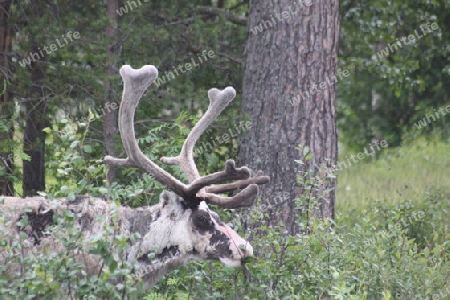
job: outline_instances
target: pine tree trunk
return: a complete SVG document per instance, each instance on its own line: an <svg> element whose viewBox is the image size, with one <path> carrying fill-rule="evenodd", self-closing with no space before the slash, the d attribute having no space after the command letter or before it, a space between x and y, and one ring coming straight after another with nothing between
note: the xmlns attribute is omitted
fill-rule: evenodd
<svg viewBox="0 0 450 300"><path fill-rule="evenodd" d="M29 98L33 100L26 103L26 110L24 134L23 143L24 141L24 152L31 157L29 161L23 160L23 192L24 196L31 196L36 195L38 191L45 191L45 133L43 130L46 126L46 100L45 93L42 87L42 83L45 77L45 63L43 62L44 58L35 62L31 62L29 69L31 74L32 85ZM31 53L38 53L39 49L37 45L33 41L31 49Z"/></svg>
<svg viewBox="0 0 450 300"><path fill-rule="evenodd" d="M337 153L337 139L335 107L335 75L338 81L337 63L339 28L339 4L337 0L298 1L278 0L250 0L250 8L243 88L243 100L242 113L249 116L253 126L240 140L239 159L240 165L247 165L254 170L262 170L271 177L271 182L261 187L262 206L271 216L266 225L282 222L291 235L301 230L297 224L301 211L295 208L294 198L299 195L302 188L296 181L299 171L313 170L317 172L318 167L323 164L329 166L336 163ZM326 198L320 200L320 217L334 218L335 195L333 190ZM313 157L303 165L297 164L295 160L303 159L303 151L298 149L299 145L308 146ZM322 187L323 190L335 187L335 179Z"/></svg>
<svg viewBox="0 0 450 300"><path fill-rule="evenodd" d="M45 67L46 69L45 56L41 58L31 62L29 66L27 67L31 75L31 87L28 98L32 100L25 103L25 125L23 139L24 147L24 152L31 157L29 161L23 160L23 196L29 196L36 195L38 191L45 191L45 132L42 130L47 126L46 113L47 106L46 103L46 94L43 87L43 83L45 78ZM35 1L31 6L34 16L38 18L42 16L45 5L39 1ZM30 53L39 53L41 45L35 40L35 35L30 34Z"/></svg>
<svg viewBox="0 0 450 300"><path fill-rule="evenodd" d="M114 146L115 142L114 140L118 133L117 124L117 112L114 108L119 106L114 100L114 92L111 83L112 78L117 75L114 69L118 55L118 47L117 43L118 37L118 15L116 11L119 7L118 0L107 0L107 18L109 22L106 27L105 33L107 46L106 51L106 60L107 58L104 83L105 91L104 101L103 132L104 154L107 155L115 156ZM108 166L107 179L108 183L115 181L115 170L114 166ZM117 105L113 105L114 102Z"/></svg>

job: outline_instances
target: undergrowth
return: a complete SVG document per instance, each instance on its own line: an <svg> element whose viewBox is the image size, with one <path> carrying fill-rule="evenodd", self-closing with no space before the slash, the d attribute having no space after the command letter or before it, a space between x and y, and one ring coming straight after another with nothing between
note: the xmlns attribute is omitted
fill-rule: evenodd
<svg viewBox="0 0 450 300"><path fill-rule="evenodd" d="M83 265L74 262L73 257L79 246L79 229L66 224L77 216L68 215L55 221L58 225L52 230L57 234L62 227L70 234L61 237L69 251L58 255L37 253L24 257L20 255L20 239L14 243L0 237L0 252L22 267L12 276L6 274L7 265L0 266L0 299L56 299L70 290L74 299L385 299L450 299L450 241L449 222L450 202L449 159L450 143L418 139L412 144L385 152L374 163L362 161L338 173L336 221L311 219L308 223L298 220L300 226L307 234L287 235L283 226L261 227L250 238L256 254L239 269L224 268L222 264L213 262L194 262L170 273L150 292L139 289L140 283L133 279L131 266L119 260L115 261L109 254L111 249L127 249L122 238L113 239L108 245L102 237L92 242L91 249L108 259L109 264L99 276L92 277L83 273ZM156 194L161 187L149 184L152 178L141 178L130 185L104 186L101 180L105 168L97 162L89 159L89 153L95 149L83 140L83 133L79 126L73 131L70 123L63 123L47 131L54 136L50 151L59 157L59 161L48 165L49 174L54 176L46 195L50 197L72 197L77 194L89 192L98 196L113 195L129 205L136 206L151 202L144 196ZM317 200L310 197L316 193L305 193L294 200L304 213L316 210ZM178 145L168 146L156 138L153 131L139 142L156 144L167 153L176 152ZM309 182L311 188L319 190L328 178L311 178L304 174L298 174L300 182ZM251 222L260 222L269 216L252 207ZM232 211L226 210L220 212L224 220L236 220ZM172 130L186 131L181 121ZM0 216L0 228L8 221ZM156 157L160 153L145 153ZM206 161L204 157L199 157L199 161Z"/></svg>

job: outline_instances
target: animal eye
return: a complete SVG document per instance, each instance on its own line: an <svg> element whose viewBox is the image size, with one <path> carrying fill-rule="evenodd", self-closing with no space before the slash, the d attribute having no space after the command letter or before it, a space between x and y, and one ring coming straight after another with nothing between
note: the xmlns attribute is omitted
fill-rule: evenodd
<svg viewBox="0 0 450 300"><path fill-rule="evenodd" d="M203 229L208 229L210 226L211 225L209 220L205 215L201 214L199 215L197 215L194 220L195 220L195 225L200 228Z"/></svg>
<svg viewBox="0 0 450 300"><path fill-rule="evenodd" d="M197 222L201 224L206 224L208 222L207 218L203 215L201 215L197 217Z"/></svg>

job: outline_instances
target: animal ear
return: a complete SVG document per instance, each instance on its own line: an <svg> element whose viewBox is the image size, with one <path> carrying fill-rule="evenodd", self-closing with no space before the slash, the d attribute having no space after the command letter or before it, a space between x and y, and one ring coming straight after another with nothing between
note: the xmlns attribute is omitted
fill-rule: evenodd
<svg viewBox="0 0 450 300"><path fill-rule="evenodd" d="M166 190L162 190L164 191L160 194L160 202L162 205L164 207L168 205L171 206L179 206L181 205L179 196L172 192Z"/></svg>

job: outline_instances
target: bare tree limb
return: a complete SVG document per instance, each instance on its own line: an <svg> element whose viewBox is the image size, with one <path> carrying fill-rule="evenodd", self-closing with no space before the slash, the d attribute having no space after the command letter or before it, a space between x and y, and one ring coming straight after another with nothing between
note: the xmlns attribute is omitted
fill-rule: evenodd
<svg viewBox="0 0 450 300"><path fill-rule="evenodd" d="M240 25L246 26L247 24L247 18L239 16L230 12L227 10L214 7L210 7L200 6L195 8L195 11L201 14L212 16L218 16L222 15L229 21L235 24Z"/></svg>

